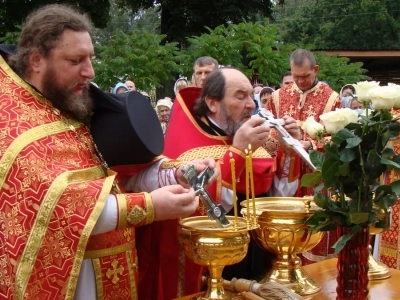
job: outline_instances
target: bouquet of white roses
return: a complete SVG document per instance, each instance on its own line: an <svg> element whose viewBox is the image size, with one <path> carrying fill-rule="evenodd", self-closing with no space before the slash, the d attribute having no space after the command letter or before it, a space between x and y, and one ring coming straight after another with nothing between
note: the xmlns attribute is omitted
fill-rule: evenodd
<svg viewBox="0 0 400 300"><path fill-rule="evenodd" d="M314 202L323 209L317 211L306 222L315 231L329 231L341 226L351 229L350 233L341 237L335 245L335 253L339 252L348 240L363 227L378 222L375 205L387 212L389 208L395 204L400 193L400 180L386 185L380 183L381 175L388 171L400 172L400 157L391 145L390 141L398 138L400 131L400 125L397 118L392 117L392 108L400 108L400 86L391 84L387 86L379 86L379 82L361 82L355 85L358 100L364 104L365 114L359 115L356 111L346 108L326 113L320 116L321 124L316 122L312 116L303 123L303 129L311 136L324 143L322 151L310 150L310 158L317 170L302 177L301 184L306 187L314 187ZM374 110L369 110L371 102ZM322 193L323 188L328 192ZM375 224L378 228L381 224Z"/></svg>

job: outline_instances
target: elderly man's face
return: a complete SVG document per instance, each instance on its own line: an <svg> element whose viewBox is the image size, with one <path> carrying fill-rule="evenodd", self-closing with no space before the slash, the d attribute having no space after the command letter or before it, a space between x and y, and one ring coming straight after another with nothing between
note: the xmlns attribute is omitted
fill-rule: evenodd
<svg viewBox="0 0 400 300"><path fill-rule="evenodd" d="M129 80L128 79L125 83L125 84L128 88L129 91L136 91L136 88L134 82L133 82Z"/></svg>
<svg viewBox="0 0 400 300"><path fill-rule="evenodd" d="M223 71L226 78L225 97L220 101L214 101L212 107L210 108L212 116L215 121L228 136L233 137L235 133L245 121L251 118L253 110L255 109L255 104L253 100L253 88L247 77L240 71L233 69L227 69Z"/></svg>
<svg viewBox="0 0 400 300"><path fill-rule="evenodd" d="M310 62L307 58L302 66L297 66L291 62L290 67L291 65L291 71L293 78L294 81L299 89L303 91L310 89L315 81L319 69L319 65L315 65L312 69L311 66Z"/></svg>
<svg viewBox="0 0 400 300"><path fill-rule="evenodd" d="M203 87L204 82L206 78L213 70L217 68L218 67L214 64L210 64L212 65L205 65L201 66L197 65L194 66L194 78L195 86L199 87Z"/></svg>
<svg viewBox="0 0 400 300"><path fill-rule="evenodd" d="M94 77L94 71L92 67L91 60L94 54L94 51L90 36L88 32L79 32L67 29L62 35L56 46L47 57L37 54L36 59L36 63L31 65L33 75L35 82L33 84L40 90L42 94L52 102L55 107L67 113L81 121L86 120L92 112L93 102L89 95L88 89L90 82Z"/></svg>

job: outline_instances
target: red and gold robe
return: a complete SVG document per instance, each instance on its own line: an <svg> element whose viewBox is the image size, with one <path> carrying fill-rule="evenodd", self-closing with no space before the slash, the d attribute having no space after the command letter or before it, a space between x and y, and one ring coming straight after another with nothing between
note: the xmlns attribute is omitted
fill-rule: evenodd
<svg viewBox="0 0 400 300"><path fill-rule="evenodd" d="M111 171L106 172L95 154L89 131L85 125L59 113L53 109L48 101L14 73L8 65L0 57L0 234L0 299L73 299L83 259L92 259L95 275L97 299L137 299L137 260L135 246L135 227L153 222L154 214L151 198L147 193L129 194L116 194L118 206L118 228L110 232L91 236L92 231L109 195L113 191L115 173Z"/></svg>
<svg viewBox="0 0 400 300"><path fill-rule="evenodd" d="M178 223L177 219L167 221L157 222L138 230L138 252L140 259L139 299L149 299L168 300L201 291L201 278L204 268L187 259L179 245L177 235ZM164 154L170 158L185 161L210 157L215 159L221 176L207 190L218 204L221 200L221 187L232 188L231 168L229 163L230 153L235 160L235 172L238 178L237 189L238 193L245 193L245 153L232 146L232 140L225 136L208 133L204 130L195 119L193 112L193 108L197 99L200 95L202 89L195 87L188 87L180 91L173 106L166 135ZM253 155L253 164L255 195L265 193L270 189L278 163L264 148L258 148ZM291 168L288 176L290 181L296 180L299 174L298 170ZM206 215L206 209L201 203L195 215ZM279 159L284 157L283 153L278 153ZM208 123L207 118L203 116L202 121ZM299 159L297 155L293 155L294 160Z"/></svg>
<svg viewBox="0 0 400 300"><path fill-rule="evenodd" d="M338 93L334 91L328 86L319 81L314 87L304 92L299 89L295 83L283 87L273 93L272 98L267 104L266 108L272 112L277 119L285 115L295 118L300 128L303 123L308 117L313 116L316 121L319 122L319 115L336 109L342 107ZM331 247L336 241L336 237L331 234L325 234L320 243L312 249L304 254L308 259L303 258L303 262L308 263L326 259L328 254L335 252ZM308 196L314 194L313 189L304 187L299 190L298 196ZM313 171L303 162L301 163L300 179L302 175ZM302 140L311 140L311 137L302 130ZM313 141L314 145L318 145L317 141Z"/></svg>
<svg viewBox="0 0 400 300"><path fill-rule="evenodd" d="M396 204L391 208L392 220L391 227L380 235L379 248L379 260L391 268L400 269L400 200L398 200ZM394 181L399 180L400 178L399 174L393 170L393 171L388 172L382 176L382 180L383 184L389 184ZM397 139L391 142L391 143L396 153L400 153L400 138ZM393 116L395 117L400 115L400 109L394 109L392 112Z"/></svg>

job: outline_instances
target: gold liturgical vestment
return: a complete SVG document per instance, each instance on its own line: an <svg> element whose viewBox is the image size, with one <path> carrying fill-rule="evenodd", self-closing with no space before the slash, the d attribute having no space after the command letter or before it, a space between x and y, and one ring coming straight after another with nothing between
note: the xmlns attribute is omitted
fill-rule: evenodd
<svg viewBox="0 0 400 300"><path fill-rule="evenodd" d="M85 125L58 113L45 99L14 73L0 56L0 245L0 299L73 299L82 262L86 258L92 260L95 275L97 299L137 299L136 277L137 273L137 264L134 227L151 223L154 217L152 202L150 197L147 193L129 194L116 194L118 209L118 228L110 232L91 236L92 231L109 195L112 191L115 173L105 171L95 153L92 140L89 132Z"/></svg>

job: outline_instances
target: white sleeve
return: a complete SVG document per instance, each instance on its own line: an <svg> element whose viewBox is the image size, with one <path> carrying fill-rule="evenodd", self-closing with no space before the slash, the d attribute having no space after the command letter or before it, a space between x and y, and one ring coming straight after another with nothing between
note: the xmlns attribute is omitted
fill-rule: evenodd
<svg viewBox="0 0 400 300"><path fill-rule="evenodd" d="M91 234L92 235L103 233L114 230L117 226L118 218L118 214L117 201L115 196L111 194L109 194L106 202L102 212L101 213L97 221Z"/></svg>
<svg viewBox="0 0 400 300"><path fill-rule="evenodd" d="M291 182L288 182L288 178L283 176L280 180L276 175L274 175L274 179L271 188L268 192L269 197L270 196L281 197L289 197L293 196L296 192L298 188L299 182L299 180L297 179ZM285 158L283 173L285 174L289 173L290 161L290 157L288 154Z"/></svg>
<svg viewBox="0 0 400 300"><path fill-rule="evenodd" d="M174 176L175 169L159 169L161 164L165 159L161 159L153 164L147 168L141 171L135 175L127 179L125 183L125 187L126 191L131 192L150 192L162 186L174 184L178 184L177 183ZM162 183L160 185L160 179L162 179Z"/></svg>
<svg viewBox="0 0 400 300"><path fill-rule="evenodd" d="M232 200L233 195L233 191L225 187L222 187L221 190L221 204L227 213L228 212L232 209L233 205L233 198Z"/></svg>
<svg viewBox="0 0 400 300"><path fill-rule="evenodd" d="M273 184L268 192L269 197L270 196L279 197L292 197L296 192L298 188L299 182L299 180L297 179L291 182L288 182L288 178L286 177L279 179L275 174Z"/></svg>

